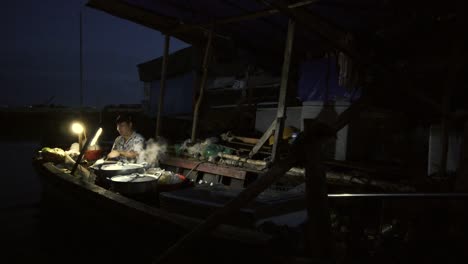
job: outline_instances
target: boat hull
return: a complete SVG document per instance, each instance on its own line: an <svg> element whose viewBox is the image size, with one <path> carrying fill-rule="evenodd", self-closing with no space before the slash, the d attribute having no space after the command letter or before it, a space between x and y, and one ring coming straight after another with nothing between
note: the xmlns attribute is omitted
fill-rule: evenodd
<svg viewBox="0 0 468 264"><path fill-rule="evenodd" d="M62 261L65 256L68 261L77 262L88 261L91 255L96 262L141 263L149 263L203 220L166 212L162 210L112 192L94 184L83 181L77 177L62 172L50 163L43 164L35 161L35 168L39 173L43 186L41 217L42 229L47 240L48 252L53 252L53 248L60 248L60 252L55 252L49 261ZM269 259L273 262L282 262L283 257L272 254L271 248L274 247L272 237L255 231L226 225L222 225L210 234L200 239L196 244L185 249L176 257L177 261L186 261L221 262L236 263L255 260L262 261Z"/></svg>

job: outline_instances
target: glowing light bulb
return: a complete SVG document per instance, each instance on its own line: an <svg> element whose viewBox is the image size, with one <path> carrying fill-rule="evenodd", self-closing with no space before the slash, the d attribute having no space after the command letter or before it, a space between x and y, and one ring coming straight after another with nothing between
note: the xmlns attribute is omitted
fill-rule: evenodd
<svg viewBox="0 0 468 264"><path fill-rule="evenodd" d="M76 134L80 134L83 133L84 129L83 125L79 123L75 122L77 123L73 123L71 127L72 132Z"/></svg>

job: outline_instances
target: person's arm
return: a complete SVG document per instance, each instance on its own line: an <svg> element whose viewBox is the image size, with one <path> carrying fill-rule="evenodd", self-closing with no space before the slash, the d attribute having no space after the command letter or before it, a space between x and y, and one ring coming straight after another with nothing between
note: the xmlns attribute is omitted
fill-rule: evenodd
<svg viewBox="0 0 468 264"><path fill-rule="evenodd" d="M136 140L132 150L128 151L118 150L112 150L111 153L109 153L108 157L111 158L115 158L121 156L122 156L128 159L136 159L141 152L143 151L144 147L144 139L142 138Z"/></svg>
<svg viewBox="0 0 468 264"><path fill-rule="evenodd" d="M120 154L118 150L116 150L116 145L118 144L116 144L120 137L117 137L114 141L113 145L111 149L111 152L108 153L107 158L118 158L116 157L120 156Z"/></svg>
<svg viewBox="0 0 468 264"><path fill-rule="evenodd" d="M138 153L132 150L130 151L117 150L113 150L106 156L109 158L116 158L120 156L124 156L122 157L133 159L137 157L138 155Z"/></svg>
<svg viewBox="0 0 468 264"><path fill-rule="evenodd" d="M139 154L135 151L131 150L132 151L117 151L119 154L119 156L122 156L126 158L135 159L138 155Z"/></svg>

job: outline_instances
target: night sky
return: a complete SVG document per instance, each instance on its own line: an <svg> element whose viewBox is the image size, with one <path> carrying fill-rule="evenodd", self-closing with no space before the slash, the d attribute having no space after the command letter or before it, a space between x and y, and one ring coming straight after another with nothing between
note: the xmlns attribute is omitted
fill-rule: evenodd
<svg viewBox="0 0 468 264"><path fill-rule="evenodd" d="M40 1L28 0L2 2L0 29L3 35L0 45L0 75L2 95L0 99L0 106L23 106L45 104L72 106L79 106L80 69L79 14L83 10L84 106L101 107L108 104L133 104L140 103L142 98L142 84L139 80L136 65L162 55L163 36L159 32L134 23L85 6L86 0L44 0ZM188 45L187 44L171 38L171 53Z"/></svg>

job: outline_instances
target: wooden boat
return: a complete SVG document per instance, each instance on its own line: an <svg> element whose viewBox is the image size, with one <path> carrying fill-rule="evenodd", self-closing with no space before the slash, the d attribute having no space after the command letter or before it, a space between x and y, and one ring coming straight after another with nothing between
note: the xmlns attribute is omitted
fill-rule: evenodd
<svg viewBox="0 0 468 264"><path fill-rule="evenodd" d="M78 262L82 260L89 260L89 256L93 255L96 261L131 261L137 263L148 263L172 244L179 238L204 220L168 211L124 196L99 186L78 176L71 175L69 170L63 168L51 162L46 162L39 158L35 158L33 162L35 168L41 177L44 191L42 205L43 220L46 232L55 243L49 246L59 245L64 241L70 244L69 249L58 253L49 260L59 261L63 256L72 257ZM286 246L274 235L263 233L251 228L223 224L207 235L196 245L189 247L175 261L194 261L233 262L269 259L274 262L281 261L291 253L284 250L272 251L272 249Z"/></svg>

